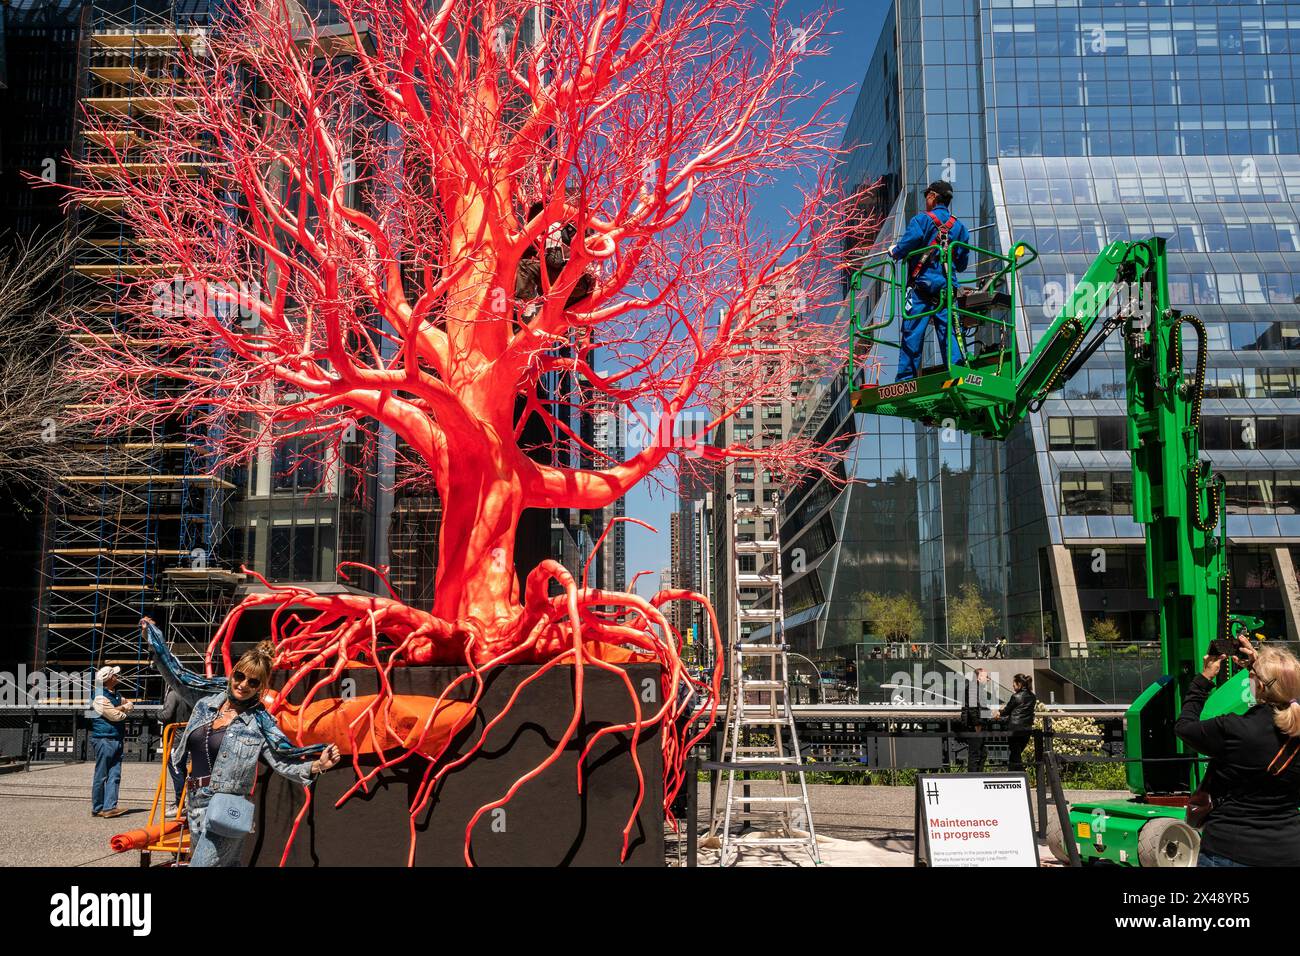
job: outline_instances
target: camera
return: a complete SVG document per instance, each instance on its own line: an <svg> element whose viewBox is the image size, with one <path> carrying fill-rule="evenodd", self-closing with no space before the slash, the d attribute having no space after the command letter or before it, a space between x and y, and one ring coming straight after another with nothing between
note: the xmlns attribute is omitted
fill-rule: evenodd
<svg viewBox="0 0 1300 956"><path fill-rule="evenodd" d="M1224 654L1237 660L1243 660L1245 659L1241 652L1241 646L1236 639L1219 638L1211 641L1208 654L1213 658Z"/></svg>

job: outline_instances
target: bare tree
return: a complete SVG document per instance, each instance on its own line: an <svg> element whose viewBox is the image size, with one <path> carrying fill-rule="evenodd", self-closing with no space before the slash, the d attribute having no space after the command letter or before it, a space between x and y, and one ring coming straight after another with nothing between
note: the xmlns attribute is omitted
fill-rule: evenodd
<svg viewBox="0 0 1300 956"><path fill-rule="evenodd" d="M89 387L66 371L65 362L69 352L60 319L63 311L73 306L64 300L61 281L72 261L76 235L62 230L28 236L0 235L0 493L12 496L43 487L65 496L72 492L59 479L69 474L90 472L105 468L105 457L119 458L122 453L64 426L68 410L87 403Z"/></svg>

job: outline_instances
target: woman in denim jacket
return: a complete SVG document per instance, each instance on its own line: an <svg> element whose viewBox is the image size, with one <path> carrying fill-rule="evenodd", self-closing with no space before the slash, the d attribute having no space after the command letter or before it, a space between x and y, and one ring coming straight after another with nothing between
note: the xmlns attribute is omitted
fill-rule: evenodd
<svg viewBox="0 0 1300 956"><path fill-rule="evenodd" d="M335 744L324 748L295 748L261 705L260 695L269 684L275 644L266 640L243 655L235 665L225 689L198 699L184 731L178 736L168 760L179 774L190 763L186 784L188 822L191 841L191 867L239 866L243 839L209 832L206 826L206 808L216 792L247 796L252 791L259 759L263 759L280 775L307 786L341 760ZM213 680L182 673L183 669L161 642L161 635L147 618L142 622L168 684L187 680L190 693L201 680L211 690ZM300 759L309 754L315 759Z"/></svg>

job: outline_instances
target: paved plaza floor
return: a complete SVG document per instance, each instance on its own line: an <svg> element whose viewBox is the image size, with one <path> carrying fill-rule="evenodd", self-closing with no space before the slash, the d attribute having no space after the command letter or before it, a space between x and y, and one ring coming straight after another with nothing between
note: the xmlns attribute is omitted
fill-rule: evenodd
<svg viewBox="0 0 1300 956"><path fill-rule="evenodd" d="M145 825L157 783L160 763L124 762L119 805L129 812L112 820L90 816L90 792L93 763L36 765L30 770L0 774L0 866L139 866L139 853L114 854L109 847L110 836ZM914 791L911 787L813 785L809 788L823 866L912 866ZM739 865L812 865L808 853L792 848L769 848L744 852ZM1126 797L1127 793L1070 791L1069 800ZM699 821L701 831L708 826L708 785L701 783ZM676 865L681 861L675 837L668 838L668 863ZM716 864L717 852L702 848L699 865ZM1044 865L1055 863L1046 846L1039 846ZM775 782L754 782L756 794Z"/></svg>
<svg viewBox="0 0 1300 956"><path fill-rule="evenodd" d="M36 765L31 770L0 773L0 866L139 866L138 853L115 854L108 845L113 835L145 825L156 787L160 763L123 762L119 805L129 812L114 819L91 817L91 786L94 762Z"/></svg>

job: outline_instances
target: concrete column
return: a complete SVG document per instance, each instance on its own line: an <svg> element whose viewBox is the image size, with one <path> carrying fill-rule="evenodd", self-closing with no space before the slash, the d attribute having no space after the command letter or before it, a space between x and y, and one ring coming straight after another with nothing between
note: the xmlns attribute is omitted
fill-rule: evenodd
<svg viewBox="0 0 1300 956"><path fill-rule="evenodd" d="M1059 639L1082 650L1086 648L1086 637L1071 556L1068 548L1063 545L1050 545L1048 549L1053 588L1055 610L1062 632Z"/></svg>
<svg viewBox="0 0 1300 956"><path fill-rule="evenodd" d="M1300 640L1300 585L1297 580L1293 561L1288 546L1283 545L1271 548L1275 573L1283 598L1288 641Z"/></svg>

